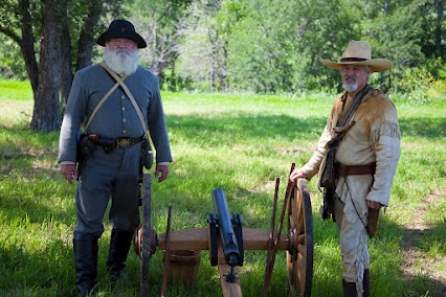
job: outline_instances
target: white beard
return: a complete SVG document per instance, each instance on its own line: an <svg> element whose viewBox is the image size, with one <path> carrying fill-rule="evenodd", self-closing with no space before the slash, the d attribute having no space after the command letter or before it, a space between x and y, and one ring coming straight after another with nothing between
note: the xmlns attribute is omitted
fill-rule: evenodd
<svg viewBox="0 0 446 297"><path fill-rule="evenodd" d="M352 93L356 91L358 87L358 85L355 81L355 83L349 83L343 82L342 87L343 85L343 89L347 92Z"/></svg>
<svg viewBox="0 0 446 297"><path fill-rule="evenodd" d="M113 50L106 47L104 51L104 56L103 54L104 61L108 67L109 67L115 72L123 76L128 76L134 73L137 69L139 62L138 51L129 52L125 50Z"/></svg>

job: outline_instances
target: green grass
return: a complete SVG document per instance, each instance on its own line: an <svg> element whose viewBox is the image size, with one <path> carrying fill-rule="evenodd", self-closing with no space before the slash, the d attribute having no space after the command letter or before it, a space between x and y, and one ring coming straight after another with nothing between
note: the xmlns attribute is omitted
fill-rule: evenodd
<svg viewBox="0 0 446 297"><path fill-rule="evenodd" d="M32 92L29 81L6 80L0 78L0 91L1 89L0 99L5 99L24 100L28 100L32 99Z"/></svg>
<svg viewBox="0 0 446 297"><path fill-rule="evenodd" d="M212 210L211 192L214 187L224 187L232 211L242 213L247 226L267 229L270 221L270 209L275 177L280 177L284 182L291 161L301 165L309 158L325 122L333 101L332 96L321 94L307 94L300 96L261 96L250 94L208 94L164 93L163 97L174 157L170 179L161 184L154 183L154 216L156 231L164 233L167 205L174 205L173 230L206 225L206 214ZM58 133L45 134L32 132L27 129L32 109L29 87L24 83L0 81L0 230L0 296L75 296L73 260L71 240L75 220L73 199L75 186L66 184L58 173L56 163ZM402 297L435 296L435 281L422 275L409 282L401 273L402 252L399 244L405 227L413 218L424 197L436 189L446 189L446 100L433 100L427 104L412 103L399 96L396 100L403 133L401 159L393 187L391 204L382 220L379 235L370 242L373 296ZM313 206L315 241L313 296L341 296L341 269L337 230L333 223L322 221L318 215L320 196L313 180L310 184ZM110 228L109 223L100 242L99 277L99 296L138 296L139 260L131 253L125 275L113 293L108 290L106 274L104 270ZM433 224L433 230L418 248L429 257L446 256L444 236L446 230L445 217L446 202L443 198L427 211L427 220ZM197 288L191 289L171 285L167 296L219 296L220 292L216 268L210 266L207 253L202 252ZM265 252L248 252L241 276L243 296L258 296L262 287ZM283 252L277 257L271 296L286 296L287 278ZM162 272L162 256L158 252L151 260L151 296L158 295Z"/></svg>

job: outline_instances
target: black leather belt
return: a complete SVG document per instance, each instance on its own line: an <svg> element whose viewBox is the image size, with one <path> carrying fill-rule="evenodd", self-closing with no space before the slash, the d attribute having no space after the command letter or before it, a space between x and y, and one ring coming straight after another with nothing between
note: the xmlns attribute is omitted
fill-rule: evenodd
<svg viewBox="0 0 446 297"><path fill-rule="evenodd" d="M106 153L110 153L113 149L118 148L127 148L143 141L145 137L144 134L138 137L127 137L109 138L100 136L96 134L89 134L88 139L94 144L102 147Z"/></svg>

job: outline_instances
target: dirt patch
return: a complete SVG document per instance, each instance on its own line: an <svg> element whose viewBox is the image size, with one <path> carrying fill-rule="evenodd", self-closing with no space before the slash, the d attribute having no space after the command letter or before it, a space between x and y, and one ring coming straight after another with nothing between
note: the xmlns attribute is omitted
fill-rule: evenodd
<svg viewBox="0 0 446 297"><path fill-rule="evenodd" d="M425 198L414 214L413 219L406 227L401 242L401 247L403 251L403 262L401 267L404 277L409 281L415 277L421 276L430 282L429 287L430 291L428 296L435 297L442 297L446 296L446 257L429 257L418 248L421 244L421 242L431 231L432 226L426 222L426 215L428 208L440 201L446 197L446 188L441 191L434 191Z"/></svg>

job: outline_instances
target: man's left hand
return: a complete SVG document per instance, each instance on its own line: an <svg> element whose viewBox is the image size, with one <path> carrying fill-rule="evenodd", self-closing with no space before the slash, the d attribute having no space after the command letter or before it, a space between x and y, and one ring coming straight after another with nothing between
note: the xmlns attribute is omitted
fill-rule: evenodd
<svg viewBox="0 0 446 297"><path fill-rule="evenodd" d="M366 200L367 206L369 208L376 209L380 209L382 205L379 203L374 201Z"/></svg>
<svg viewBox="0 0 446 297"><path fill-rule="evenodd" d="M159 182L161 182L165 180L168 176L169 172L169 165L167 164L157 164L156 167L155 171L155 175L157 178Z"/></svg>

